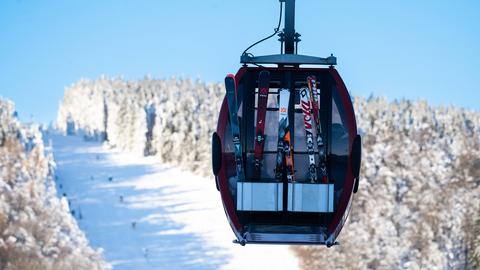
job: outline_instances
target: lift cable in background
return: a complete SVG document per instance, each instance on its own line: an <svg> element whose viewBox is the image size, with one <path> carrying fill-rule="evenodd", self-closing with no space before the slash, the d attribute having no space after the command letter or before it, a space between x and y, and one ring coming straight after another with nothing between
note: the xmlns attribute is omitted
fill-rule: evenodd
<svg viewBox="0 0 480 270"><path fill-rule="evenodd" d="M276 28L274 28L274 33L252 44L243 51L242 56L245 55L249 55L253 57L253 54L249 53L248 54L248 50L260 43L265 41L271 38L280 32L280 28L282 20L283 6L283 1L280 1L280 11L278 24Z"/></svg>

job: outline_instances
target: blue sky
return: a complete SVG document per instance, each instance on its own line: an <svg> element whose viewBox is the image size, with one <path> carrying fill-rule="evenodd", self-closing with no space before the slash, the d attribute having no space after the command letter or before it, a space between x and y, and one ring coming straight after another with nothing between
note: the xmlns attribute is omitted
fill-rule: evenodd
<svg viewBox="0 0 480 270"><path fill-rule="evenodd" d="M278 20L278 0L252 0L232 1L210 0L196 1L134 0L73 0L67 1L1 0L0 5L0 95L16 102L21 119L47 122L54 119L64 88L81 78L96 78L103 74L131 79L141 78L147 74L157 78L176 76L199 78L206 81L222 81L224 74L238 70L240 53L251 43L272 32ZM391 100L396 98L425 99L434 105L449 104L480 110L480 2L475 0L453 1L444 0L364 1L351 0L337 1L297 0L296 30L303 34L298 53L323 56L333 53L338 57L338 68L352 94L366 96L371 94L387 96ZM279 52L279 45L275 38L250 51L257 55Z"/></svg>

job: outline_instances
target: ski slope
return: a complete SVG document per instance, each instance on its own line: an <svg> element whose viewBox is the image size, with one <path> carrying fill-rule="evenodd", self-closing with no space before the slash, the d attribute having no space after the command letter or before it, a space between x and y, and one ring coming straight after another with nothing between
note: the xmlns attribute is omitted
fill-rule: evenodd
<svg viewBox="0 0 480 270"><path fill-rule="evenodd" d="M249 245L242 247L232 243L234 236L227 222L213 178L203 178L167 165L158 164L154 157L136 157L113 150L97 142L85 142L81 137L47 134L45 139L51 146L57 165L57 187L59 194L66 197L81 229L84 231L92 246L103 249L106 260L111 263L114 269L286 269L298 269L298 262L293 253L287 246Z"/></svg>

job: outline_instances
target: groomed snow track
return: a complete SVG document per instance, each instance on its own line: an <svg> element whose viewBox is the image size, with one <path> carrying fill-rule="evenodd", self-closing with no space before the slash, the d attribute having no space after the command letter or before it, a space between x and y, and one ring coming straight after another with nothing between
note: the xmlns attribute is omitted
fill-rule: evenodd
<svg viewBox="0 0 480 270"><path fill-rule="evenodd" d="M79 136L65 136L54 134L45 134L46 145L51 144L57 165L56 182L59 194L67 198L70 204L70 208L80 227L86 234L92 246L103 248L106 259L113 265L114 269L295 269L299 267L292 251L286 246L253 245L242 247L231 243L234 236L225 219L220 199L213 180L203 178L167 165L159 165L154 157L139 157L117 152L97 142L86 142Z"/></svg>

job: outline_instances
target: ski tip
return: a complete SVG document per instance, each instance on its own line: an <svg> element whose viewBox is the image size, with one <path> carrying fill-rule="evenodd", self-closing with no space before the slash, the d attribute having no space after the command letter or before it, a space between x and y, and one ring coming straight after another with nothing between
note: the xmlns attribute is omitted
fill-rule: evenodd
<svg viewBox="0 0 480 270"><path fill-rule="evenodd" d="M227 76L225 78L225 84L228 84L234 82L232 83L236 84L235 77L235 75L231 74L227 74Z"/></svg>
<svg viewBox="0 0 480 270"><path fill-rule="evenodd" d="M225 87L227 92L230 91L236 91L236 85L235 76L232 74L228 74L225 78Z"/></svg>

